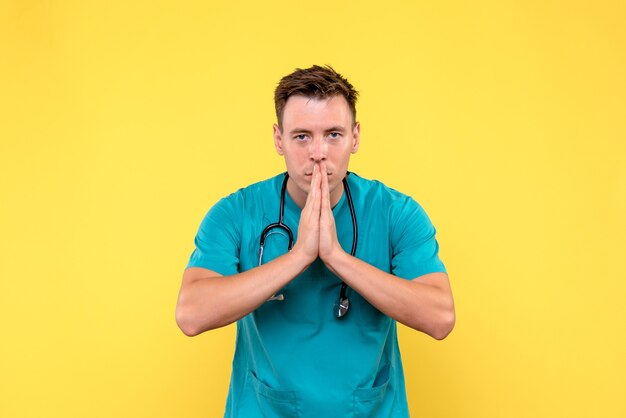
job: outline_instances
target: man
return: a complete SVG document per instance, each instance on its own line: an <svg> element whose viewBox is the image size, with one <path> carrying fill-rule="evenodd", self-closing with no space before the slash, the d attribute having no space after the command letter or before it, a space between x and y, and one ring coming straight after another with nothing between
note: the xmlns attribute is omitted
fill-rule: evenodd
<svg viewBox="0 0 626 418"><path fill-rule="evenodd" d="M358 151L361 125L356 120L356 92L350 82L329 67L314 66L283 77L275 91L277 122L274 126L274 144L278 154L285 157L287 173L249 186L219 201L204 218L195 239L196 247L185 270L176 312L177 324L190 337L237 321L237 340L225 417L408 417L403 371L396 335L396 321L441 340L447 336L455 324L453 299L445 267L439 258L435 230L424 211L414 200L376 181L367 180L347 171L350 155Z"/></svg>

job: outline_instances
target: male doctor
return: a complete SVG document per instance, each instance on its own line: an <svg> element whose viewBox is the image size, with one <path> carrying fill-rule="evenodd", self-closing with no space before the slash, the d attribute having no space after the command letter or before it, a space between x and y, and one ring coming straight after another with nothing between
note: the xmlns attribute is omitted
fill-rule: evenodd
<svg viewBox="0 0 626 418"><path fill-rule="evenodd" d="M186 335L193 336L237 321L237 339L225 417L409 417L403 371L397 339L396 321L441 340L450 333L456 320L451 289L443 262L439 258L435 230L424 210L415 200L382 184L348 172L349 157L359 149L360 123L356 121L356 92L350 82L330 67L313 66L285 76L274 91L277 123L272 127L276 152L285 158L287 172L244 188L220 200L204 217L195 239L195 248L184 273L176 310L176 322Z"/></svg>

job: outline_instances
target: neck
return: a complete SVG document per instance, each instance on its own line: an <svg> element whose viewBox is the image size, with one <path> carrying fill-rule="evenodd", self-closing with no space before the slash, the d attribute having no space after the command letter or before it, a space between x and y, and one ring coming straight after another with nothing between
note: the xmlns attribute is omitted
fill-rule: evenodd
<svg viewBox="0 0 626 418"><path fill-rule="evenodd" d="M339 202L344 191L344 187L343 180L336 188L333 192L330 193L330 200L331 208L334 208Z"/></svg>
<svg viewBox="0 0 626 418"><path fill-rule="evenodd" d="M306 203L307 197L308 199L308 194L299 189L290 177L287 183L287 192L296 205L301 209L303 209ZM338 203L341 198L344 191L344 186L342 181L334 190L330 191L330 202L331 208L334 208Z"/></svg>

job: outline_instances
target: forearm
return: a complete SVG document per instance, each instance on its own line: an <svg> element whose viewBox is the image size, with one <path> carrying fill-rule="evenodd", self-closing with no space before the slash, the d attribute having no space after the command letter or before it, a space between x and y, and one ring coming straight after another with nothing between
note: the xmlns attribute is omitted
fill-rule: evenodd
<svg viewBox="0 0 626 418"><path fill-rule="evenodd" d="M380 311L392 318L412 328L423 332L437 339L444 339L453 328L455 320L454 305L446 274L438 278L438 286L418 280L406 280L387 273L342 251L326 261L326 265L349 286L367 300Z"/></svg>
<svg viewBox="0 0 626 418"><path fill-rule="evenodd" d="M235 275L197 278L183 285L180 292L176 310L176 319L179 326L184 333L191 336L199 334L208 330L224 326L236 321L254 310L265 302L294 278L305 270L310 263L292 251L256 268Z"/></svg>

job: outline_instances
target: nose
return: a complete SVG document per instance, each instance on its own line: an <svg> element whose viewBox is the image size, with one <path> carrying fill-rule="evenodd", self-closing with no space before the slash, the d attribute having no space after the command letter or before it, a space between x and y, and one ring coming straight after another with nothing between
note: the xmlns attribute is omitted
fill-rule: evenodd
<svg viewBox="0 0 626 418"><path fill-rule="evenodd" d="M314 162L318 162L325 161L327 156L327 149L328 145L323 138L315 138L311 141L309 149L310 159Z"/></svg>

